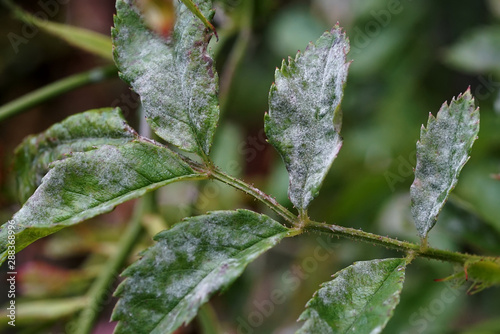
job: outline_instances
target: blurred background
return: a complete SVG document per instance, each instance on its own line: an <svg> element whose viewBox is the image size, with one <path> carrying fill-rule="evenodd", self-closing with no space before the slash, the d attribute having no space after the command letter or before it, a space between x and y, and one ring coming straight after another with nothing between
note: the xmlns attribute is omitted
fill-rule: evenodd
<svg viewBox="0 0 500 334"><path fill-rule="evenodd" d="M258 0L216 0L217 13L214 21L220 39L211 43L220 77L221 117L212 152L217 165L274 196L281 203L292 208L287 196L287 174L279 155L267 143L262 129L269 87L283 58L293 56L338 21L350 38L352 62L342 105L344 118L342 130L344 145L309 212L312 219L357 228L410 241L419 241L409 213L409 188L413 180L415 149L421 125L427 122L429 112L436 113L444 101L449 101L469 87L481 111L481 129L469 161L463 170L458 185L430 235L430 245L439 248L496 256L500 255L500 43L500 0L463 1L401 0L322 0L300 1ZM293 333L298 327L296 320L314 291L334 273L356 261L404 255L378 247L316 235L304 235L285 241L252 264L232 287L210 303L224 333ZM7 333L71 333L73 321L85 303L87 291L116 248L116 244L129 219L133 203L126 203L110 213L40 240L18 254L18 316L16 329L8 328L3 314L0 329ZM454 268L450 264L418 259L409 266L401 301L386 329L385 333L500 333L500 289L495 287L471 296L466 294L466 288L433 280L453 274ZM111 62L78 49L43 31L29 32L24 23L14 18L6 7L0 7L0 106L59 79ZM116 75L108 79L68 92L0 122L0 222L5 222L19 209L14 190L12 163L14 149L26 136L39 132L73 114L100 107L120 106L129 123L137 129L139 125L138 98ZM208 181L197 183L177 183L157 191L158 213L144 218L145 233L129 260L133 261L139 251L151 244L151 236L187 216L218 209L248 208L273 215L252 199L225 186ZM45 12L54 21L88 29L110 36L114 10L114 0L34 0L16 2L31 13ZM172 3L165 0L141 0L141 6L150 19L150 26L166 36L172 24ZM108 321L115 301L111 296L111 286L109 298L101 302L102 311L93 333L112 333L115 324ZM204 333L199 321L195 321L178 333ZM6 283L1 283L0 303L7 302ZM271 299L272 292L277 290L285 296L277 303ZM7 273L5 266L0 269L1 278Z"/></svg>

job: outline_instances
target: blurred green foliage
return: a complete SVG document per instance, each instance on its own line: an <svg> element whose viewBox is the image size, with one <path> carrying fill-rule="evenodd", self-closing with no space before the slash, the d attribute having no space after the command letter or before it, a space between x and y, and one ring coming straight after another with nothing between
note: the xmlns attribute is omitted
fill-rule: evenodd
<svg viewBox="0 0 500 334"><path fill-rule="evenodd" d="M429 112L436 113L443 102L464 91L469 85L481 112L481 128L469 162L463 169L458 185L430 237L430 245L440 248L500 256L500 182L490 176L500 172L500 5L498 0L461 2L450 1L412 0L321 0L299 1L271 0L221 0L215 22L221 42L212 44L216 52L218 71L222 73L238 40L249 7L252 11L251 34L233 78L213 148L213 159L219 166L268 192L288 207L286 171L277 153L266 143L262 130L268 95L275 69L285 57L292 56L339 21L350 38L352 63L342 106L344 118L342 130L344 145L327 178L319 196L308 211L315 219L413 241L418 240L409 213L409 187L413 179L416 140ZM343 240L334 240L314 234L287 240L252 264L230 290L212 302L224 329L242 333L284 333L297 327L295 321L313 292L334 273L355 261L401 255L387 250ZM493 288L473 296L467 296L464 289L432 281L449 275L454 270L450 265L417 259L408 269L400 304L385 333L500 333L500 289ZM6 38L0 39L0 104L5 103L68 72L75 72L100 62L78 52L40 32L15 53ZM20 254L20 260L28 264L34 261L50 261L67 271L66 280L75 284L74 289L63 288L50 296L77 297L109 255L125 221L116 214L98 218L87 228L77 227L48 239L40 254ZM2 217L6 221L17 208L10 195L7 173L13 149L25 135L38 132L71 114L116 103L128 107L121 94L130 94L117 79L93 89L86 89L67 95L0 124L0 149L3 167L0 172ZM244 195L212 181L196 184L181 183L161 189L157 194L160 224L171 225L186 216L216 209L249 208L273 215ZM9 18L6 10L0 11L0 35L21 31L22 24ZM276 288L283 293L285 303L273 305L272 312L262 308ZM103 26L111 25L112 0L101 1ZM52 19L62 21L76 14L71 2ZM25 289L25 299L34 301L44 291ZM79 283L72 282L75 268L84 272ZM37 12L37 1L24 1L28 9ZM108 241L93 237L103 233L114 235ZM125 115L136 125L135 113L131 111ZM41 282L52 276L39 274ZM91 12L96 1L86 5ZM240 6L245 1L252 1L251 6ZM63 238L80 241L62 243ZM65 328L60 322L54 328Z"/></svg>

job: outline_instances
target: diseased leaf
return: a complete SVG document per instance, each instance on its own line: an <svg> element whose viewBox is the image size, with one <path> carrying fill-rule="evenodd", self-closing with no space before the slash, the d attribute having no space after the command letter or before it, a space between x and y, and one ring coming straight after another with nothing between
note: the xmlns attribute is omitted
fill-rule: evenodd
<svg viewBox="0 0 500 334"><path fill-rule="evenodd" d="M117 14L112 34L115 47L114 52L115 60L123 78L140 95L148 122L160 137L184 150L197 153L202 156L208 155L219 114L218 99L218 77L207 45L212 34L205 29L204 24L182 3L175 1L177 14L177 19L172 36L167 40L157 35L145 26L138 9L132 0L117 0ZM211 0L201 0L196 2L199 9L209 20L214 16Z"/></svg>
<svg viewBox="0 0 500 334"><path fill-rule="evenodd" d="M71 153L89 151L105 145L121 145L138 138L137 133L130 127L126 123L119 108L114 109L108 108L93 110L71 116L61 122L54 125L44 132L35 136L29 136L16 148L14 167L18 189L18 195L22 204L28 199L39 185L43 177L49 169L49 164L57 160L63 159Z"/></svg>
<svg viewBox="0 0 500 334"><path fill-rule="evenodd" d="M16 244L16 252L21 250L36 240L53 233L67 226L73 225L103 213L109 212L117 205L131 199L139 197L150 191L175 181L198 177L196 173L174 153L167 148L142 139L139 139L121 146L104 145L99 149L83 153L75 153L65 160L54 162L52 167L43 179L40 186L13 218ZM4 261L8 242L7 222L0 229L0 264Z"/></svg>
<svg viewBox="0 0 500 334"><path fill-rule="evenodd" d="M349 65L346 61L346 54L350 47L344 33L337 25L329 32L325 32L315 44L309 44L304 53L298 53L295 59L289 58L288 64L283 61L282 68L275 71L275 82L271 87L269 97L269 114L265 118L265 130L270 143L277 149L284 161L289 174L289 196L294 206L301 210L305 210L313 198L317 196L321 185L342 144L341 138L339 134L341 121L340 106Z"/></svg>
<svg viewBox="0 0 500 334"><path fill-rule="evenodd" d="M243 271L246 266L261 254L275 245L286 236L289 230L266 216L245 210L236 211L217 211L201 216L188 218L183 222L176 225L170 230L162 232L155 237L157 243L143 253L141 259L124 271L123 275L127 277L114 294L120 297L111 319L119 321L114 333L159 333L164 334L173 332L184 323L191 321L196 314L199 307L218 291L226 289Z"/></svg>
<svg viewBox="0 0 500 334"><path fill-rule="evenodd" d="M417 143L417 162L415 170L415 179L411 187L411 210L417 230L421 238L426 239L429 231L435 225L437 218L451 191L456 185L460 171L468 160L470 151L479 131L479 108L475 109L474 101L469 90L457 97L453 99L449 106L445 101L436 117L430 113L427 128L422 126L420 139Z"/></svg>
<svg viewBox="0 0 500 334"><path fill-rule="evenodd" d="M197 17L204 23L205 27L211 30L217 36L216 30L214 26L211 23L200 11L198 7L193 1L194 0L181 0L188 9Z"/></svg>
<svg viewBox="0 0 500 334"><path fill-rule="evenodd" d="M306 306L306 310L301 315L299 320L305 321L304 325L297 333L301 334L312 333L332 334L343 333L380 333L392 316L393 312L399 301L405 275L406 259L384 259L377 260L357 262L335 274L333 280L323 284Z"/></svg>

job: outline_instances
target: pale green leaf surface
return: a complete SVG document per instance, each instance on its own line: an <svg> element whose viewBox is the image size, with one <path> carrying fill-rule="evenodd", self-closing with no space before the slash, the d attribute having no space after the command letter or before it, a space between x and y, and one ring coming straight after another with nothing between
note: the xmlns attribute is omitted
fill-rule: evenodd
<svg viewBox="0 0 500 334"><path fill-rule="evenodd" d="M144 24L138 9L131 0L120 0L116 2L117 14L112 34L115 47L114 51L115 61L120 71L121 76L140 96L149 124L160 137L184 150L202 155L208 155L218 119L219 111L217 94L218 90L218 78L211 56L207 47L211 35L205 28L204 24L182 3L175 1L177 18L172 36L167 40L151 31ZM196 1L199 10L209 19L213 18L212 2L208 0Z"/></svg>
<svg viewBox="0 0 500 334"><path fill-rule="evenodd" d="M393 312L399 301L405 275L406 259L384 259L377 260L357 262L335 274L333 280L323 284L306 306L306 310L301 315L299 320L305 321L304 326L296 333L305 334L369 333L373 334L380 333L392 316Z"/></svg>
<svg viewBox="0 0 500 334"><path fill-rule="evenodd" d="M420 139L417 143L417 162L415 170L415 179L411 187L411 211L418 232L421 238L426 238L428 233L435 224L438 216L450 193L456 185L460 171L468 160L470 151L479 131L479 108L475 109L474 101L469 90L453 99L450 104L444 103L435 118L431 113L426 128L422 126Z"/></svg>
<svg viewBox="0 0 500 334"><path fill-rule="evenodd" d="M143 253L141 259L124 271L123 275L128 277L117 289L116 294L120 299L114 311L112 319L119 321L115 333L153 333L164 334L173 332L184 323L188 323L196 314L200 306L206 302L213 294L226 288L241 274L246 266L262 253L275 245L288 234L288 229L266 216L245 210L236 211L215 211L203 216L191 217L176 225L172 229L162 232L155 237L157 243Z"/></svg>
<svg viewBox="0 0 500 334"><path fill-rule="evenodd" d="M112 48L111 37L89 30L64 24L53 22L43 19L24 11L19 7L15 5L10 1L6 1L6 3L20 19L29 24L37 27L65 41L71 45L106 59L112 60Z"/></svg>
<svg viewBox="0 0 500 334"><path fill-rule="evenodd" d="M132 128L127 125L119 109L108 108L89 111L69 117L61 122L54 125L39 135L27 137L16 149L14 167L16 174L18 196L23 203L32 195L49 169L49 164L55 161L63 159L71 153L89 151L105 145L122 145L135 139L139 136Z"/></svg>
<svg viewBox="0 0 500 334"><path fill-rule="evenodd" d="M196 173L174 153L167 148L141 138L121 146L104 145L99 149L82 153L76 153L64 160L55 162L36 191L13 217L16 245L16 251L20 251L28 245L40 238L53 233L67 226L73 225L103 213L109 212L117 205L131 199L139 197L150 191L175 181L199 177ZM0 252L5 252L8 245L7 223L0 228ZM3 256L0 261L6 260Z"/></svg>
<svg viewBox="0 0 500 334"><path fill-rule="evenodd" d="M295 59L289 58L288 64L283 61L282 68L275 71L275 82L270 89L269 98L269 113L265 118L265 130L270 143L277 149L284 161L289 174L289 196L294 206L300 209L306 209L313 198L317 196L321 185L342 144L340 134L340 105L343 94L343 89L349 65L346 61L346 54L349 49L349 43L340 28L336 26L330 32L326 32L313 44L309 44L303 54L299 53Z"/></svg>

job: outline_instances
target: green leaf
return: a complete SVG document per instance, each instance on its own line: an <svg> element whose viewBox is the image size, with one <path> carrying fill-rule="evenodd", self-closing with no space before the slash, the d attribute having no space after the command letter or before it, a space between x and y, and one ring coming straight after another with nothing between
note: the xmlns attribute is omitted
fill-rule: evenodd
<svg viewBox="0 0 500 334"><path fill-rule="evenodd" d="M457 99L453 98L449 106L445 101L435 118L431 113L429 117L427 127L422 126L420 140L417 144L417 162L415 170L415 179L411 187L411 210L417 230L421 238L426 239L429 231L435 225L437 218L451 191L456 185L460 171L468 160L470 151L479 131L479 108L475 109L474 101L469 90L463 94L459 95Z"/></svg>
<svg viewBox="0 0 500 334"><path fill-rule="evenodd" d="M120 321L116 328L115 333L171 333L183 324L192 320L200 306L218 291L224 290L241 275L245 267L261 254L275 245L286 236L289 230L266 216L245 210L236 211L217 211L202 216L192 217L176 225L170 230L162 232L155 237L156 244L144 252L140 260L124 271L123 275L128 277L117 289L116 294L120 299L114 311L112 319Z"/></svg>
<svg viewBox="0 0 500 334"><path fill-rule="evenodd" d="M63 159L71 153L89 151L105 145L120 145L132 141L138 137L137 133L130 127L126 123L119 108L113 109L108 108L93 110L71 116L61 122L54 125L39 135L27 137L16 149L14 167L18 189L18 195L22 203L28 199L39 185L43 177L49 169L49 164L55 161Z"/></svg>
<svg viewBox="0 0 500 334"><path fill-rule="evenodd" d="M121 146L104 145L99 149L83 153L76 153L62 161L57 161L42 180L42 184L14 216L12 222L15 231L16 251L21 250L36 240L59 230L112 210L115 206L131 199L139 197L150 191L175 181L199 177L193 170L174 153L165 147L143 139L139 139ZM8 245L8 222L0 228L0 263L4 261Z"/></svg>
<svg viewBox="0 0 500 334"><path fill-rule="evenodd" d="M301 315L299 319L305 321L304 325L297 333L304 334L309 333L313 334L320 333L380 333L392 316L393 312L399 301L405 275L406 259L385 259L357 262L335 274L333 280L323 284L321 288L307 304L307 308Z"/></svg>
<svg viewBox="0 0 500 334"><path fill-rule="evenodd" d="M41 19L23 10L9 1L3 1L10 7L18 18L30 25L33 25L65 41L71 45L106 59L112 60L112 45L110 37L93 31L68 25L49 21L45 19Z"/></svg>
<svg viewBox="0 0 500 334"><path fill-rule="evenodd" d="M112 34L115 47L114 52L115 60L123 78L140 95L147 119L154 130L160 137L184 150L197 153L201 156L208 155L218 119L219 111L217 94L218 90L218 77L207 45L211 36L201 21L184 5L175 0L177 19L172 36L168 41L148 29L144 24L138 9L132 0L117 0L117 14ZM209 19L213 18L212 1L197 1L198 8Z"/></svg>
<svg viewBox="0 0 500 334"><path fill-rule="evenodd" d="M271 87L269 97L269 114L265 118L265 130L270 143L277 149L284 161L289 174L289 196L294 206L301 210L305 210L313 198L317 196L321 185L342 144L341 138L339 134L341 121L340 106L349 65L346 61L346 54L349 49L349 44L340 28L336 25L330 32L326 32L313 44L309 44L304 53L298 53L295 59L289 58L288 66L284 60L281 69L276 69L275 82Z"/></svg>

